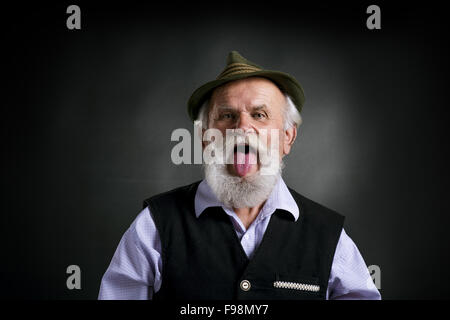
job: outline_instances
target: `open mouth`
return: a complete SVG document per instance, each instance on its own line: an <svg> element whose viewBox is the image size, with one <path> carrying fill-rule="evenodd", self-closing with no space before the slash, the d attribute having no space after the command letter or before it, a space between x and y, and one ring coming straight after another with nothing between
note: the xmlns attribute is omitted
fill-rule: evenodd
<svg viewBox="0 0 450 320"><path fill-rule="evenodd" d="M234 148L234 153L240 152L246 154L250 153L248 152L256 153L254 149L247 144L242 144L240 145L236 145Z"/></svg>
<svg viewBox="0 0 450 320"><path fill-rule="evenodd" d="M251 171L252 166L256 165L257 157L256 150L247 144L242 144L234 146L234 161L233 165L236 173L241 177L245 176Z"/></svg>

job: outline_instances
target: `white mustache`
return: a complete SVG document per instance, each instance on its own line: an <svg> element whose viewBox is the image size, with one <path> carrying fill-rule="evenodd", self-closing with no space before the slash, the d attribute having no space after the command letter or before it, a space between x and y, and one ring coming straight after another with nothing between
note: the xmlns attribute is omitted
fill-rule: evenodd
<svg viewBox="0 0 450 320"><path fill-rule="evenodd" d="M244 151L246 146L249 148L249 152L253 152L254 154L258 155L262 153L267 153L267 147L266 142L262 139L256 134L244 134L237 132L227 132L224 142L219 139L211 142L212 148L217 155L219 159L222 158L222 162L220 163L233 164L234 162L234 151Z"/></svg>
<svg viewBox="0 0 450 320"><path fill-rule="evenodd" d="M254 132L246 133L239 129L237 130L227 130L224 143L223 138L215 139L210 143L208 151L213 151L213 157L210 153L204 154L205 164L216 164L221 165L234 163L234 153L236 146L240 149L243 145L247 145L249 149L254 151L257 156L257 160L255 160L261 164L261 174L273 174L277 172L280 164L278 145L279 142L277 130L271 130L271 146L267 145L268 141L268 137L266 133L258 134ZM253 162L253 157L249 160Z"/></svg>
<svg viewBox="0 0 450 320"><path fill-rule="evenodd" d="M240 151L245 153L245 148L248 147L249 151L255 154L259 159L258 154L267 152L267 146L258 135L254 134L244 134L236 133L226 137L225 147L226 163L229 164L234 164L234 156L235 150ZM251 164L256 164L251 162L250 160Z"/></svg>

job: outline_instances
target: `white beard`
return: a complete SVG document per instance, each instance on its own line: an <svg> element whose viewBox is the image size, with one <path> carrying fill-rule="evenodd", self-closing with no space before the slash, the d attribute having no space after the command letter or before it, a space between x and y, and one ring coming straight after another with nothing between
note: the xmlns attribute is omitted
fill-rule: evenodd
<svg viewBox="0 0 450 320"><path fill-rule="evenodd" d="M204 164L204 168L205 178L208 184L220 202L222 202L226 207L233 208L245 208L258 206L270 197L269 196L281 175L284 165L282 160L280 160L278 155L273 154L270 158L268 164L278 162L278 166L269 174L261 174L261 169L251 175L243 177L233 176L228 172L226 163L216 163ZM227 160L233 157L234 151L224 155ZM258 148L257 141L254 145L250 143L254 148ZM265 146L259 146L264 150ZM233 151L233 148L227 149Z"/></svg>
<svg viewBox="0 0 450 320"><path fill-rule="evenodd" d="M247 177L239 177L230 175L228 172L225 164L210 164L204 166L205 178L208 184L220 202L230 208L241 208L254 207L264 202L269 196L281 175L282 165L279 166L279 170L276 174L270 175L261 175L259 171L252 175Z"/></svg>

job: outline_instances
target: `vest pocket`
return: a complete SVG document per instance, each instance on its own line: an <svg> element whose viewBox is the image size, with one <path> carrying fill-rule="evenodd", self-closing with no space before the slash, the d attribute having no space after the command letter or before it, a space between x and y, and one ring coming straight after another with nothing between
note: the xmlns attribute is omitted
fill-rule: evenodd
<svg viewBox="0 0 450 320"><path fill-rule="evenodd" d="M322 289L319 282L319 278L311 276L307 276L303 275L283 273L284 274L277 273L275 278L272 284L273 289L281 295L290 298L302 297L307 298L316 299L320 297L323 290Z"/></svg>

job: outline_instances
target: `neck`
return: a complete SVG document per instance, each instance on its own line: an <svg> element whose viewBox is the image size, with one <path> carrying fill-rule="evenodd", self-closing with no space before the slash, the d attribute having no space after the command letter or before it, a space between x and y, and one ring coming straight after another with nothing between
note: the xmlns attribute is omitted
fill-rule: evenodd
<svg viewBox="0 0 450 320"><path fill-rule="evenodd" d="M264 200L264 202L260 204L257 206L246 208L233 208L233 209L244 225L247 230L250 225L251 225L258 215L262 208L265 202Z"/></svg>

